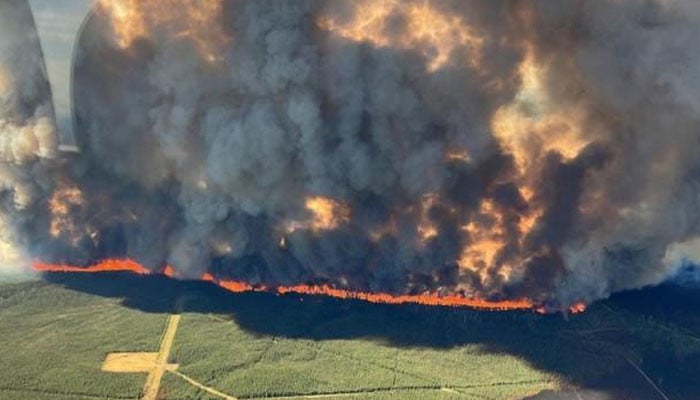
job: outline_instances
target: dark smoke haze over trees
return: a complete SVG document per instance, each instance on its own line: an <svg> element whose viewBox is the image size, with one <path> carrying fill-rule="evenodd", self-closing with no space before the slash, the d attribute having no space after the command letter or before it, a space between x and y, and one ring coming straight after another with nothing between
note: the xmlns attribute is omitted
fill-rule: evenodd
<svg viewBox="0 0 700 400"><path fill-rule="evenodd" d="M0 125L3 195L2 228L3 264L18 265L35 260L85 265L104 258L131 258L155 270L171 264L182 278L197 278L204 273L264 285L327 283L340 288L395 293L458 293L494 299L528 297L537 302L565 305L602 298L616 291L660 283L673 275L684 259L693 261L700 235L700 128L700 56L696 39L700 33L700 4L695 1L369 1L193 1L103 1L86 23L77 45L73 87L78 154L56 156L57 134L51 126L52 109L38 43L16 17L28 13L21 0L0 2Z"/></svg>

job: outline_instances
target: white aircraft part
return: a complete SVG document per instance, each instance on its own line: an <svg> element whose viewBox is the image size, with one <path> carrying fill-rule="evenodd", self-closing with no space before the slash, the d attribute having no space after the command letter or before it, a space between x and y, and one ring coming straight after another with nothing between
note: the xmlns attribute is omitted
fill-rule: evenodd
<svg viewBox="0 0 700 400"><path fill-rule="evenodd" d="M34 16L45 57L49 79L51 84L57 122L60 134L60 142L63 148L74 148L76 142L74 137L73 128L71 89L71 72L74 53L74 46L82 24L95 0L29 0Z"/></svg>

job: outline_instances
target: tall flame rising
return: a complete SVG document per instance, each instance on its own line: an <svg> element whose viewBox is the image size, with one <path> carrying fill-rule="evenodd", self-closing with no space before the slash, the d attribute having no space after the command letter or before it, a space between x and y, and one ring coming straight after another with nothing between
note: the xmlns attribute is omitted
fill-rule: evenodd
<svg viewBox="0 0 700 400"><path fill-rule="evenodd" d="M69 186L63 187L55 191L49 200L49 209L51 212L51 217L49 233L52 237L57 238L63 236L71 237L74 242L81 236L79 230L75 225L73 221L70 217L74 208L83 205L84 201L83 193L76 187Z"/></svg>
<svg viewBox="0 0 700 400"><path fill-rule="evenodd" d="M471 240L468 245L464 248L458 263L461 269L470 269L477 273L482 281L485 282L489 280L488 271L491 267L497 264L497 258L498 254L507 244L504 238L505 234L502 215L498 213L492 201L488 200L484 200L481 205L479 212L478 219L473 220L462 228L469 234Z"/></svg>
<svg viewBox="0 0 700 400"><path fill-rule="evenodd" d="M479 209L464 222L462 230L467 239L456 262L461 270L474 272L483 286L495 285L494 279L507 282L521 280L529 255L517 254L506 260L499 256L507 248L517 247L522 254L525 240L536 227L545 210L535 197L537 190L532 178L538 176L542 156L552 152L558 153L566 160L574 159L589 142L583 134L584 109L575 104L564 107L549 97L547 85L548 65L538 57L531 38L526 34L521 43L523 57L517 70L520 86L512 100L495 111L490 122L494 138L503 149L513 156L516 166L516 176L512 177L526 206L517 216L517 232L511 232L507 224L506 211L497 206L491 198L482 199ZM355 1L351 18L323 15L316 22L320 28L350 41L367 43L373 46L418 51L426 60L426 70L434 72L457 60L469 59L468 66L479 72L485 40L474 27L470 26L463 18L445 13L433 2L402 2L398 0ZM422 246L441 234L428 216L428 210L441 203L437 194L428 193L423 196L417 227L419 241ZM449 162L471 163L473 157L463 149L447 149L445 159ZM376 241L386 234L396 232L393 220L369 234ZM523 12L525 32L534 21L526 6ZM455 52L462 52L467 57L455 57Z"/></svg>
<svg viewBox="0 0 700 400"><path fill-rule="evenodd" d="M542 155L552 151L559 153L566 159L574 159L589 142L585 138L581 129L585 117L582 110L575 107L564 107L560 104L556 104L550 99L545 85L547 66L540 63L531 45L525 44L525 56L520 65L519 72L521 87L514 100L497 111L492 120L492 131L503 146L514 155L518 168L524 173L532 166L532 162L537 160L536 154Z"/></svg>

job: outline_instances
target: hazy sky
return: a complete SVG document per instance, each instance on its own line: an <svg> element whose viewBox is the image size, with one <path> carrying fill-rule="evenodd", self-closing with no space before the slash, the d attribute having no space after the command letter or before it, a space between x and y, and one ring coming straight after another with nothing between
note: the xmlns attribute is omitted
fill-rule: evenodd
<svg viewBox="0 0 700 400"><path fill-rule="evenodd" d="M62 132L62 139L69 142L73 141L65 136L71 129L69 88L71 63L74 43L78 29L94 0L28 0L33 10L46 59L49 76L51 81L59 126Z"/></svg>

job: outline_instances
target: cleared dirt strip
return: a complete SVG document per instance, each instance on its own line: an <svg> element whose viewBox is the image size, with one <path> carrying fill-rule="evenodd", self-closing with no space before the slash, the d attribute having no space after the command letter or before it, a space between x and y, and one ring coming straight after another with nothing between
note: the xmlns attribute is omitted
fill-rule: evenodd
<svg viewBox="0 0 700 400"><path fill-rule="evenodd" d="M155 366L150 372L143 390L142 400L157 400L157 398L162 378L168 366L168 359L174 340L181 317L180 315L170 315L168 321L167 326L161 341L160 349L157 356Z"/></svg>
<svg viewBox="0 0 700 400"><path fill-rule="evenodd" d="M634 362L629 358L626 357L626 359L631 366L638 372L641 374L641 375L655 390L664 400L670 400L670 398L662 391L660 387L656 385L652 379L643 371L639 365Z"/></svg>
<svg viewBox="0 0 700 400"><path fill-rule="evenodd" d="M238 400L236 397L228 395L213 388L206 386L191 378L175 370L168 371L174 374L187 382L192 385L208 393L222 398L226 400Z"/></svg>

